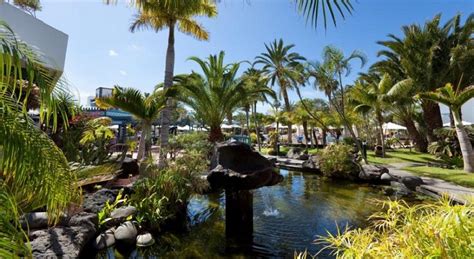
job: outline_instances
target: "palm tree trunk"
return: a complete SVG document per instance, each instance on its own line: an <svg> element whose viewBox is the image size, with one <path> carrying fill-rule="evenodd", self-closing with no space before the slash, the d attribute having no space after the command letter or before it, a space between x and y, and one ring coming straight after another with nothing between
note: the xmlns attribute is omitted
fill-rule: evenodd
<svg viewBox="0 0 474 259"><path fill-rule="evenodd" d="M469 137L464 128L459 111L460 110L453 110L453 116L455 123L456 131L461 151L463 157L464 167L464 171L469 172L474 172L474 154L472 146Z"/></svg>
<svg viewBox="0 0 474 259"><path fill-rule="evenodd" d="M256 108L257 102L254 102L253 107L253 113L254 117L255 129L257 136L257 140L258 150L261 151L261 145L260 141L259 128L257 118L257 112Z"/></svg>
<svg viewBox="0 0 474 259"><path fill-rule="evenodd" d="M138 148L137 160L140 161L144 159L145 158L146 150L146 144L148 136L147 137L149 129L148 128L147 123L143 122L142 125L142 131Z"/></svg>
<svg viewBox="0 0 474 259"><path fill-rule="evenodd" d="M164 82L164 88L167 89L171 87L173 83L175 57L174 43L175 43L174 31L175 29L175 24L171 24L169 27L168 45L166 55L165 73ZM161 154L161 150L165 150L168 145L169 135L169 128L171 121L171 117L172 101L170 98L167 102L166 106L161 113L160 145L160 161L165 158Z"/></svg>
<svg viewBox="0 0 474 259"><path fill-rule="evenodd" d="M383 126L383 118L381 112L377 112L377 119L379 126L379 132L380 144L382 148L382 157L385 157L385 145L384 141Z"/></svg>
<svg viewBox="0 0 474 259"><path fill-rule="evenodd" d="M302 123L304 136L305 140L306 148L308 148L308 127L307 123L308 125L307 121L303 121Z"/></svg>
<svg viewBox="0 0 474 259"><path fill-rule="evenodd" d="M247 133L249 137L250 135L250 124L249 109L250 109L249 105L246 105L245 108L246 119L246 123Z"/></svg>
<svg viewBox="0 0 474 259"><path fill-rule="evenodd" d="M291 108L289 99L288 94L285 88L283 88L281 89L285 104L285 108L286 112L290 112L291 110ZM289 121L287 125L288 125L288 143L291 144L292 142L292 125L290 121Z"/></svg>
<svg viewBox="0 0 474 259"><path fill-rule="evenodd" d="M220 125L211 125L210 130L209 137L209 141L213 143L218 142L224 140L224 136L221 130L221 129Z"/></svg>
<svg viewBox="0 0 474 259"><path fill-rule="evenodd" d="M312 142L311 140L312 144L312 147L318 148L318 144L319 145L317 137L315 132L315 128L313 127L311 127L311 134Z"/></svg>
<svg viewBox="0 0 474 259"><path fill-rule="evenodd" d="M426 123L427 127L427 137L429 142L432 142L437 140L437 138L434 134L433 132L435 129L442 128L442 121L440 109L439 104L436 103L432 101L426 100L422 100L421 106L423 111L423 117Z"/></svg>
<svg viewBox="0 0 474 259"><path fill-rule="evenodd" d="M415 124L412 119L407 118L403 121L405 126L407 129L408 133L410 136L415 142L415 149L416 151L425 153L427 152L427 148L428 144L425 137L421 135L415 125Z"/></svg>

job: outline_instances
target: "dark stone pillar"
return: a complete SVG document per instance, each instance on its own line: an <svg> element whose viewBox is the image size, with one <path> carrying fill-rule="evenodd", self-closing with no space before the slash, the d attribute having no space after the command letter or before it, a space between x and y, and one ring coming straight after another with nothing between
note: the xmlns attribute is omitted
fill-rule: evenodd
<svg viewBox="0 0 474 259"><path fill-rule="evenodd" d="M239 246L246 245L251 245L253 238L253 194L251 191L247 190L232 191L226 190L226 236L230 242L230 244L234 244Z"/></svg>

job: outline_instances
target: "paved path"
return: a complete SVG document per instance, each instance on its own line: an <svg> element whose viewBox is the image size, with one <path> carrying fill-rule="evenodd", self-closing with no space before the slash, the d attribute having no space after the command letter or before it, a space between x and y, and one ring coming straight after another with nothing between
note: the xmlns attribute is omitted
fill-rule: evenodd
<svg viewBox="0 0 474 259"><path fill-rule="evenodd" d="M448 195L452 199L457 202L462 203L466 203L467 199L466 198L470 196L474 199L474 189L465 187L449 182L436 178L421 176L425 184L420 186L420 192L433 196L440 196L444 194ZM391 174L401 177L406 176L417 176L412 173L402 169L403 168L411 166L421 166L425 164L405 162L406 163L396 163L387 165L383 165L389 168Z"/></svg>

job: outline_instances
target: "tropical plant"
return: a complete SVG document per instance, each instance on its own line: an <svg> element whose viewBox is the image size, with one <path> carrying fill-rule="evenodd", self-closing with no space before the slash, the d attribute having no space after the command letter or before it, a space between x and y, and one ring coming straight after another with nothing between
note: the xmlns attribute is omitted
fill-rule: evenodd
<svg viewBox="0 0 474 259"><path fill-rule="evenodd" d="M386 58L373 66L379 71L389 73L395 81L411 80L411 84L402 84L392 91L412 97L418 93L434 91L439 86L452 82L456 82L461 78L461 88L466 87L474 82L472 70L468 69L474 62L474 45L471 36L474 31L474 20L471 15L461 27L459 14L444 25L440 25L441 15L437 15L431 20L426 22L423 26L415 24L402 27L403 39L391 34L389 40L378 42L387 49L380 51L378 55ZM428 141L436 141L433 130L442 127L442 121L440 109L437 103L427 99L421 99L421 106L427 126Z"/></svg>
<svg viewBox="0 0 474 259"><path fill-rule="evenodd" d="M109 200L107 200L103 208L97 213L98 219L98 224L100 228L104 228L109 221L113 219L111 217L110 219L110 214L117 208L128 204L128 196L123 194L123 189L121 189L118 193L115 199L111 204ZM128 216L130 217L126 220L130 220L132 216Z"/></svg>
<svg viewBox="0 0 474 259"><path fill-rule="evenodd" d="M40 118L42 122L49 124L51 118L60 116L54 97L63 89L55 88L57 80L44 67L38 54L33 51L28 45L16 38L14 33L5 22L0 21L0 82L0 257L6 258L20 256L29 257L30 253L27 236L19 228L19 216L27 212L42 208L47 210L51 223L57 222L60 214L64 212L70 201L75 199L79 193L74 183L75 179L62 152L45 133L41 131L27 115L27 105L29 97L33 91L37 92L40 108Z"/></svg>
<svg viewBox="0 0 474 259"><path fill-rule="evenodd" d="M105 162L106 159L110 157L111 153L110 154L109 150L111 146L111 141L115 138L115 134L109 127L113 121L108 117L100 117L87 121L85 128L79 143L81 146L81 159L83 164L90 164L99 165Z"/></svg>
<svg viewBox="0 0 474 259"><path fill-rule="evenodd" d="M354 111L366 114L370 112L374 113L378 126L378 132L377 145L382 146L382 157L385 157L385 141L383 131L384 116L383 112L387 106L387 95L392 85L391 79L389 75L385 74L381 77L376 74L369 74L367 75L363 75L353 88L351 89L349 98L354 106Z"/></svg>
<svg viewBox="0 0 474 259"><path fill-rule="evenodd" d="M320 17L320 13L322 13L323 24L325 29L327 29L327 22L329 14L335 27L337 23L336 15L339 14L344 19L347 14L351 14L353 10L353 7L350 0L336 0L332 1L322 0L294 0L297 4L299 12L301 12L306 18L308 23L310 21L312 26L317 27L318 21L318 17Z"/></svg>
<svg viewBox="0 0 474 259"><path fill-rule="evenodd" d="M276 99L276 94L270 89L268 89L268 79L265 75L265 71L256 69L253 66L245 71L243 77L244 83L244 87L250 91L259 90L263 90L263 94L259 93L244 100L244 108L247 114L247 121L249 121L247 109L251 108L253 115L254 124L255 130L257 137L259 134L259 128L257 116L257 102L269 102L268 96L272 98L272 99ZM256 139L259 150L261 150L261 145L259 136Z"/></svg>
<svg viewBox="0 0 474 259"><path fill-rule="evenodd" d="M154 0L150 1L144 0L134 0L139 12L135 17L130 29L133 32L139 29L146 29L150 28L157 32L166 28L169 30L168 41L168 45L166 55L166 59L164 83L164 88L167 89L171 87L173 83L174 72L175 52L174 46L175 42L175 29L193 37L199 40L208 40L209 35L202 25L195 20L195 16L200 16L213 17L217 15L217 9L215 3L211 0L175 0L171 1L167 0ZM169 101L162 113L161 123L160 146L163 150L167 146L169 135L169 128L171 116L171 101Z"/></svg>
<svg viewBox="0 0 474 259"><path fill-rule="evenodd" d="M214 142L223 140L223 135L221 130L221 126L228 113L232 114L242 103L246 98L265 93L272 93L269 89L265 88L253 89L246 89L242 79L237 77L238 70L240 66L240 63L224 64L224 52L222 51L217 55L211 55L205 60L195 57L188 58L197 63L202 71L203 75L193 72L188 75L179 75L175 77L175 81L179 95L175 98L189 106L203 122L210 127L209 140Z"/></svg>
<svg viewBox="0 0 474 259"><path fill-rule="evenodd" d="M474 252L472 241L474 237L474 202L470 202L465 205L454 205L446 197L436 203L409 205L404 200L385 201L382 206L385 210L374 214L369 218L372 224L368 227L350 230L346 227L343 233L339 231L335 235L328 233L327 237L320 237L316 242L328 244L324 249L331 249L337 258L464 258L470 258Z"/></svg>
<svg viewBox="0 0 474 259"><path fill-rule="evenodd" d="M291 112L290 99L289 101L288 91L305 81L305 78L302 63L305 59L305 58L295 52L291 52L295 44L285 45L281 38L279 41L275 40L270 44L265 44L266 52L259 55L256 58L255 64L260 64L264 67L262 69L273 87L277 82L279 89L279 97L283 99L286 112ZM292 143L292 131L288 130L288 139L289 143ZM291 129L291 123L289 123L287 128Z"/></svg>
<svg viewBox="0 0 474 259"><path fill-rule="evenodd" d="M13 0L13 4L17 6L21 9L25 11L34 16L36 16L36 11L40 11L42 10L42 6L41 5L40 0Z"/></svg>
<svg viewBox="0 0 474 259"><path fill-rule="evenodd" d="M130 198L130 203L137 208L137 213L136 218L138 222L152 230L160 230L164 223L177 217L185 212L187 203L192 195L197 192L200 192L207 187L200 176L207 168L207 164L201 153L195 152L189 152L177 157L175 161L167 161L167 166L162 168L152 164L148 166L146 174L155 176L141 179L134 184L134 192Z"/></svg>
<svg viewBox="0 0 474 259"><path fill-rule="evenodd" d="M320 169L324 176L332 178L354 179L359 168L354 161L354 156L352 152L352 147L344 144L334 144L332 145L328 145L322 152L320 158L319 165Z"/></svg>
<svg viewBox="0 0 474 259"><path fill-rule="evenodd" d="M153 122L158 119L160 113L165 107L167 99L167 94L171 94L172 90L164 90L159 87L155 89L153 93L149 94L142 94L139 90L132 88L123 88L119 86L115 86L111 96L96 99L97 106L104 108L109 108L114 107L130 113L141 123L142 133L138 149L137 159L141 160L147 157L151 157L150 143L151 133L151 127Z"/></svg>
<svg viewBox="0 0 474 259"><path fill-rule="evenodd" d="M460 114L462 105L474 97L474 84L461 90L458 86L456 89L449 83L433 92L422 93L419 95L421 98L430 100L441 103L449 107L451 111L453 116L458 140L463 158L464 164L464 170L468 172L474 172L474 152L472 147L471 142L462 122Z"/></svg>

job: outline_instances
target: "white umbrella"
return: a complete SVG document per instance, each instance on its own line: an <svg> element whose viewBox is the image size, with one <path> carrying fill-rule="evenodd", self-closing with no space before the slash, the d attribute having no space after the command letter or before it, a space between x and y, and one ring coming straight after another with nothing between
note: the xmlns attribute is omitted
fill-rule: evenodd
<svg viewBox="0 0 474 259"><path fill-rule="evenodd" d="M462 124L465 126L469 126L473 124L473 123L465 121L462 121ZM450 127L450 122L446 122L448 123L444 123L443 126L444 127Z"/></svg>
<svg viewBox="0 0 474 259"><path fill-rule="evenodd" d="M176 128L180 131L189 131L190 130L190 126L188 125L184 125L186 126L179 126Z"/></svg>
<svg viewBox="0 0 474 259"><path fill-rule="evenodd" d="M401 125L390 122L388 123L384 123L382 126L383 130L406 130L407 128Z"/></svg>
<svg viewBox="0 0 474 259"><path fill-rule="evenodd" d="M222 124L221 127L223 129L232 129L233 128L232 125L224 124Z"/></svg>
<svg viewBox="0 0 474 259"><path fill-rule="evenodd" d="M110 125L112 126L108 126L108 128L115 130L118 130L119 129L119 125Z"/></svg>

